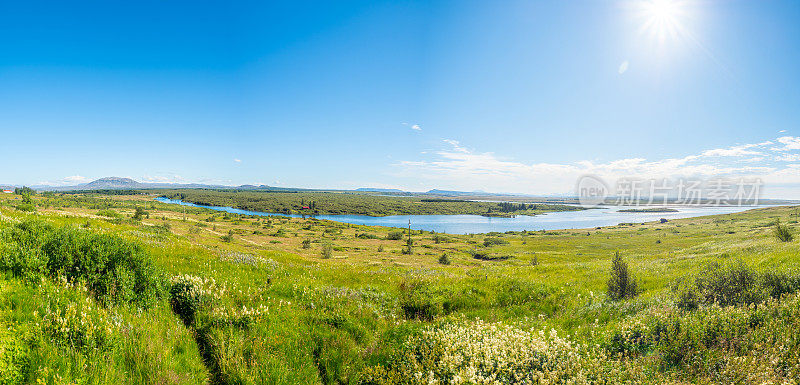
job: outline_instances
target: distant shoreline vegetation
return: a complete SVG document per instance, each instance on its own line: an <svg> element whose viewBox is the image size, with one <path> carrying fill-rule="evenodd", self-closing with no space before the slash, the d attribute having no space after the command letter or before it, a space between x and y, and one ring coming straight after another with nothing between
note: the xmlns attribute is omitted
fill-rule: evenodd
<svg viewBox="0 0 800 385"><path fill-rule="evenodd" d="M162 197L205 206L228 207L257 212L308 215L362 215L375 217L397 215L477 215L499 217L511 217L519 215L535 215L550 212L586 210L581 206L558 204L503 202L484 202L455 199L387 196L355 193L234 191L197 189L199 190L158 190L152 191Z"/></svg>
<svg viewBox="0 0 800 385"><path fill-rule="evenodd" d="M671 208L663 207L651 207L649 208L638 208L626 209L618 210L618 212L629 213L660 213L679 212L679 210Z"/></svg>

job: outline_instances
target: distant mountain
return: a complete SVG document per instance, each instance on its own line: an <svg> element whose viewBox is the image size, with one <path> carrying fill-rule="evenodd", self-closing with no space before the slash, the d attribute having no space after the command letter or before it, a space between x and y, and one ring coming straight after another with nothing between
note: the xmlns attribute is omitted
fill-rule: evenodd
<svg viewBox="0 0 800 385"><path fill-rule="evenodd" d="M241 185L235 188L238 188L236 189L249 190L256 190L271 189L271 186L265 185L264 184L260 185L251 185L247 184L249 185Z"/></svg>
<svg viewBox="0 0 800 385"><path fill-rule="evenodd" d="M78 186L82 189L90 190L107 189L135 189L144 188L145 185L129 178L113 177L106 177L84 184Z"/></svg>
<svg viewBox="0 0 800 385"><path fill-rule="evenodd" d="M461 191L445 190L433 189L426 192L426 194L437 195L453 196L474 195L478 194L481 195L498 195L493 193L488 193L483 191L465 192Z"/></svg>
<svg viewBox="0 0 800 385"><path fill-rule="evenodd" d="M33 188L39 191L63 191L86 190L116 190L129 189L133 190L144 189L169 188L191 188L200 189L204 188L213 189L226 189L239 188L246 189L269 188L269 186L240 186L240 187L216 185L198 184L194 183L190 184L166 183L143 183L129 178L117 177L104 177L88 183L70 186L33 186Z"/></svg>
<svg viewBox="0 0 800 385"><path fill-rule="evenodd" d="M371 192L390 193L402 193L405 191L398 189L378 188L359 188L354 191L365 192Z"/></svg>

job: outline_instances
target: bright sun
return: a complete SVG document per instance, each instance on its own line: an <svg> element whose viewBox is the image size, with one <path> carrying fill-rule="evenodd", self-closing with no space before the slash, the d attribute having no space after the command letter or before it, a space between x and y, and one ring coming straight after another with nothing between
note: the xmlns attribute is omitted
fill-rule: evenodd
<svg viewBox="0 0 800 385"><path fill-rule="evenodd" d="M680 21L685 12L683 5L683 1L677 0L647 0L638 4L642 15L645 21L642 27L642 31L655 37L662 43L668 38L677 38L683 31L683 27Z"/></svg>

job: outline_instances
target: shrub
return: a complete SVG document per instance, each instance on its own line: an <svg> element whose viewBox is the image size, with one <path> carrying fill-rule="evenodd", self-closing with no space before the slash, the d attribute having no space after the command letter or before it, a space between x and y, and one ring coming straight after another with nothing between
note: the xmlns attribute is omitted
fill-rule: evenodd
<svg viewBox="0 0 800 385"><path fill-rule="evenodd" d="M505 245L509 243L509 242L503 239L495 237L485 237L484 240L483 244L486 248L487 247L498 245Z"/></svg>
<svg viewBox="0 0 800 385"><path fill-rule="evenodd" d="M724 265L715 262L708 265L695 276L676 282L672 288L678 307L684 310L695 310L702 304L708 305L716 303L720 306L747 305L762 302L769 297L778 298L782 295L800 290L800 276L776 272L759 273L745 265L742 261L740 260Z"/></svg>
<svg viewBox="0 0 800 385"><path fill-rule="evenodd" d="M378 239L380 238L376 235L367 233L360 233L356 235L356 238L363 239Z"/></svg>
<svg viewBox="0 0 800 385"><path fill-rule="evenodd" d="M599 355L591 354L586 347L559 336L554 329L549 332L496 322L477 321L448 322L426 327L418 333L411 335L389 361L390 365L369 367L365 374L366 383L440 384L459 383L490 384L570 384L597 383L599 378L612 383L624 383L628 381L613 377L610 362Z"/></svg>
<svg viewBox="0 0 800 385"><path fill-rule="evenodd" d="M627 263L623 261L619 253L617 251L612 261L611 276L607 283L607 294L610 299L614 300L618 300L635 297L638 293L638 288L636 280L629 271Z"/></svg>
<svg viewBox="0 0 800 385"><path fill-rule="evenodd" d="M68 226L57 228L40 221L31 220L15 224L3 233L3 254L0 260L0 268L20 277L33 280L46 276L53 278L62 277L71 282L82 281L103 305L130 302L146 308L153 304L161 292L163 286L150 257L139 244L132 243L113 235L92 233L80 231Z"/></svg>
<svg viewBox="0 0 800 385"><path fill-rule="evenodd" d="M39 288L40 294L44 299L39 308L42 316L40 326L43 333L52 341L59 345L69 348L84 351L109 351L116 342L112 331L119 327L119 322L115 323L105 309L100 308L91 300L82 295L85 290L68 290L76 286L62 280L60 287L46 282Z"/></svg>
<svg viewBox="0 0 800 385"><path fill-rule="evenodd" d="M695 309L700 304L710 304L715 303L721 306L756 303L764 299L764 294L758 286L758 274L739 260L734 263L723 265L716 263L710 264L699 273L689 285L684 287L680 292L678 304L681 309Z"/></svg>
<svg viewBox="0 0 800 385"><path fill-rule="evenodd" d="M432 321L435 317L442 313L443 307L441 297L435 293L427 282L419 280L406 280L400 283L400 293L399 304L404 318L409 319L416 319L428 321Z"/></svg>
<svg viewBox="0 0 800 385"><path fill-rule="evenodd" d="M138 207L138 205L135 209L135 211L132 217L132 219L136 220L140 220L148 214L142 207Z"/></svg>
<svg viewBox="0 0 800 385"><path fill-rule="evenodd" d="M449 255L445 253L440 256L438 260L438 263L444 265L450 265L451 263L451 261Z"/></svg>
<svg viewBox="0 0 800 385"><path fill-rule="evenodd" d="M401 240L403 237L403 232L401 231L391 231L387 234L386 239L389 240Z"/></svg>
<svg viewBox="0 0 800 385"><path fill-rule="evenodd" d="M765 289L767 294L774 298L780 298L782 295L797 292L800 288L800 276L796 275L792 275L782 272L767 272L762 274L760 282Z"/></svg>
<svg viewBox="0 0 800 385"><path fill-rule="evenodd" d="M490 261L499 261L508 260L514 257L511 255L497 255L491 254L487 252L482 251L472 250L470 253L474 259Z"/></svg>
<svg viewBox="0 0 800 385"><path fill-rule="evenodd" d="M323 259L327 259L332 258L333 254L333 246L329 243L327 243L322 246L322 257Z"/></svg>
<svg viewBox="0 0 800 385"><path fill-rule="evenodd" d="M205 300L192 282L188 280L181 279L173 284L170 290L170 304L172 309L187 326L195 325L197 314L204 305Z"/></svg>
<svg viewBox="0 0 800 385"><path fill-rule="evenodd" d="M774 230L775 235L780 241L785 242L789 242L793 240L793 235L788 225L782 224L778 221L775 225Z"/></svg>
<svg viewBox="0 0 800 385"><path fill-rule="evenodd" d="M35 212L36 210L36 206L31 203L21 203L16 205L15 204L14 208L20 211L27 212Z"/></svg>
<svg viewBox="0 0 800 385"><path fill-rule="evenodd" d="M309 249L311 245L311 240L309 239L304 239L302 242L302 248L305 249Z"/></svg>
<svg viewBox="0 0 800 385"><path fill-rule="evenodd" d="M233 231L231 230L229 230L228 234L225 235L220 237L220 238L223 242L230 243L232 242L234 238L233 235Z"/></svg>
<svg viewBox="0 0 800 385"><path fill-rule="evenodd" d="M413 254L413 248L414 242L412 238L411 237L411 233L409 229L408 235L406 241L406 245L401 249L402 254L405 254L409 255Z"/></svg>
<svg viewBox="0 0 800 385"><path fill-rule="evenodd" d="M114 219L122 218L121 214L111 209L105 209L97 212L96 215Z"/></svg>

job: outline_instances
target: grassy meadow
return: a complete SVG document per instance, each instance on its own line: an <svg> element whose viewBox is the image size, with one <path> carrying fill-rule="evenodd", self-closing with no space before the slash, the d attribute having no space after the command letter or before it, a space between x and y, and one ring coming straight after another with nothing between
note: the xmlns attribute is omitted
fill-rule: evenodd
<svg viewBox="0 0 800 385"><path fill-rule="evenodd" d="M154 202L152 195L48 194L26 198L10 193L0 198L0 384L390 384L509 383L572 384L797 383L800 376L800 246L797 207L762 208L735 214L589 229L456 235L353 225L313 219L244 216ZM397 207L373 211L374 201L354 214L396 213ZM325 208L325 197L302 197L303 206L311 199ZM618 252L620 263L612 270L612 260Z"/></svg>

